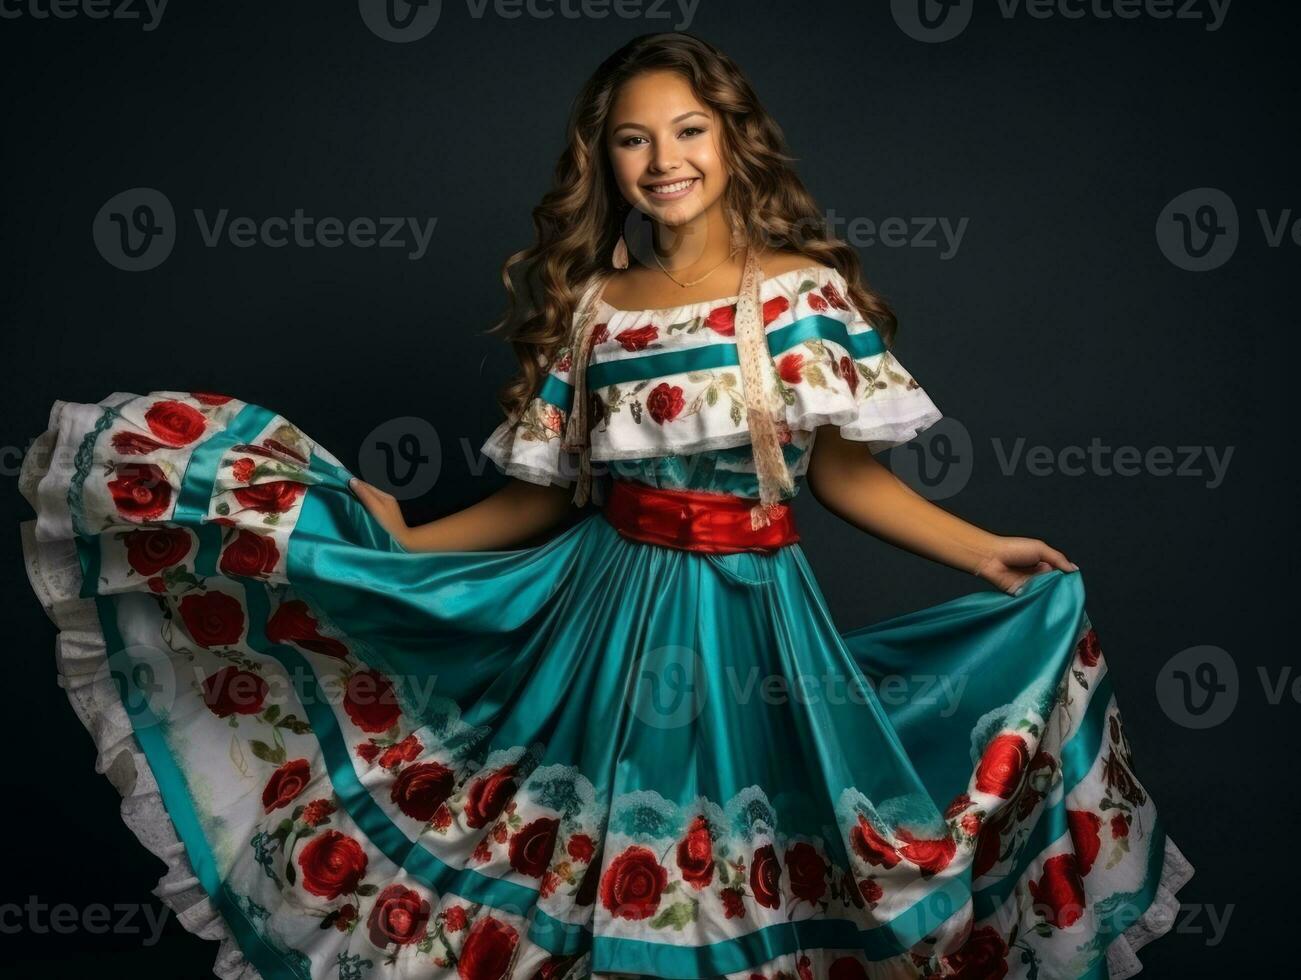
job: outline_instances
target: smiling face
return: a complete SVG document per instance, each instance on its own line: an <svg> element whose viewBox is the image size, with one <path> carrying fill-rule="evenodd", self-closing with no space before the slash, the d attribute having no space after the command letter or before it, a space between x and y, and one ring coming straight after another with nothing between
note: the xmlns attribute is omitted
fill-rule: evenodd
<svg viewBox="0 0 1301 980"><path fill-rule="evenodd" d="M719 206L728 181L722 154L720 126L713 112L697 98L685 77L673 71L652 71L637 76L622 84L611 109L606 144L616 182L624 198L633 206L664 226L679 226L698 219L704 213Z"/></svg>

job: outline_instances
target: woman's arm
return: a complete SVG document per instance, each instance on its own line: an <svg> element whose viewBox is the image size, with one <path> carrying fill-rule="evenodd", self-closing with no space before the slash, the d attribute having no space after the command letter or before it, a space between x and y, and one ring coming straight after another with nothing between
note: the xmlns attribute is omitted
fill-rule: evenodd
<svg viewBox="0 0 1301 980"><path fill-rule="evenodd" d="M981 577L1003 591L1013 593L1034 574L1055 568L1070 572L1078 568L1060 552L1037 539L1000 536L984 530L948 512L918 494L877 461L862 443L843 438L837 426L827 425L818 429L806 476L812 495L833 513L857 527L891 543L928 558Z"/></svg>
<svg viewBox="0 0 1301 980"><path fill-rule="evenodd" d="M354 492L380 524L408 551L472 551L505 549L525 541L557 524L572 506L572 491L555 485L542 486L511 478L507 486L465 509L417 527L408 527L397 501L392 495L357 478L349 482Z"/></svg>

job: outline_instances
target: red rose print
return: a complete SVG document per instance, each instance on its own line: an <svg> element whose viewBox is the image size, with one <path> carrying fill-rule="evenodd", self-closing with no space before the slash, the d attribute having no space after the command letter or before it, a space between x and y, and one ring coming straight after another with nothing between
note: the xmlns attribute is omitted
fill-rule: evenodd
<svg viewBox="0 0 1301 980"><path fill-rule="evenodd" d="M380 747L373 740L368 742L359 744L356 748L356 754L367 763L373 762L380 752Z"/></svg>
<svg viewBox="0 0 1301 980"><path fill-rule="evenodd" d="M842 295L836 286L832 283L828 282L822 287L821 292L831 306L841 310L850 310L850 305Z"/></svg>
<svg viewBox="0 0 1301 980"><path fill-rule="evenodd" d="M683 390L680 386L671 386L666 382L661 382L648 394L646 403L648 412L654 421L661 425L677 417L685 406Z"/></svg>
<svg viewBox="0 0 1301 980"><path fill-rule="evenodd" d="M352 838L333 830L328 830L309 841L299 854L298 860L302 873L302 885L305 890L322 898L333 899L355 891L367 868L368 859L360 844Z"/></svg>
<svg viewBox="0 0 1301 980"><path fill-rule="evenodd" d="M961 948L954 954L943 957L945 963L953 972L949 975L955 980L1002 980L1007 974L1007 960L1008 946L995 928L987 926L974 930Z"/></svg>
<svg viewBox="0 0 1301 980"><path fill-rule="evenodd" d="M975 784L977 791L1009 799L1018 785L1029 758L1029 753L1025 740L1015 733L1003 733L994 738L986 747L976 772Z"/></svg>
<svg viewBox="0 0 1301 980"><path fill-rule="evenodd" d="M565 974L569 968L577 959L577 955L553 955L543 962L533 974L531 980L555 980Z"/></svg>
<svg viewBox="0 0 1301 980"><path fill-rule="evenodd" d="M601 323L594 327L590 337L590 347L594 347L607 341L609 336L608 329L608 323Z"/></svg>
<svg viewBox="0 0 1301 980"><path fill-rule="evenodd" d="M1077 652L1081 660L1086 666L1093 667L1098 664L1101 652L1100 643L1094 629L1090 628L1077 644Z"/></svg>
<svg viewBox="0 0 1301 980"><path fill-rule="evenodd" d="M810 309L816 312L822 312L826 310L829 305L823 296L815 291L810 291L807 295L807 301Z"/></svg>
<svg viewBox="0 0 1301 980"><path fill-rule="evenodd" d="M537 818L525 825L511 837L509 847L509 858L512 868L521 873L533 877L541 877L546 870L555 847L559 829L559 822L556 818Z"/></svg>
<svg viewBox="0 0 1301 980"><path fill-rule="evenodd" d="M358 913L355 905L348 903L340 908L333 923L334 928L341 932L347 932L349 928L357 918Z"/></svg>
<svg viewBox="0 0 1301 980"><path fill-rule="evenodd" d="M849 388L852 395L856 395L859 379L859 374L855 362L848 356L846 355L841 357L838 363L839 372Z"/></svg>
<svg viewBox="0 0 1301 980"><path fill-rule="evenodd" d="M743 891L736 888L726 888L721 893L725 918L738 918L744 915Z"/></svg>
<svg viewBox="0 0 1301 980"><path fill-rule="evenodd" d="M370 941L381 950L391 943L401 946L418 942L425 937L431 906L415 891L398 884L387 887L379 893L368 917L367 923Z"/></svg>
<svg viewBox="0 0 1301 980"><path fill-rule="evenodd" d="M111 444L114 450L122 455L144 455L159 449L165 448L163 444L140 433L125 431L120 431L113 434L111 438Z"/></svg>
<svg viewBox="0 0 1301 980"><path fill-rule="evenodd" d="M148 579L147 584L150 590L155 593L161 594L167 592L167 585L164 579L157 576L155 576Z"/></svg>
<svg viewBox="0 0 1301 980"><path fill-rule="evenodd" d="M231 399L231 396L221 394L206 392L190 392L191 396L203 404L211 406L217 406L228 403Z"/></svg>
<svg viewBox="0 0 1301 980"><path fill-rule="evenodd" d="M975 812L971 812L964 815L959 824L963 832L969 836L975 836L979 833L982 823L982 818L980 814Z"/></svg>
<svg viewBox="0 0 1301 980"><path fill-rule="evenodd" d="M654 325L646 325L641 327L625 330L616 335L615 340L629 352L642 350L658 338L658 328Z"/></svg>
<svg viewBox="0 0 1301 980"><path fill-rule="evenodd" d="M882 888L878 882L874 879L865 879L860 882L859 890L862 896L868 903L876 903L882 898L884 893Z"/></svg>
<svg viewBox="0 0 1301 980"><path fill-rule="evenodd" d="M412 761L419 756L423 748L419 740L413 735L409 735L400 742L385 749L380 758L380 766L387 768L393 768L404 762Z"/></svg>
<svg viewBox="0 0 1301 980"><path fill-rule="evenodd" d="M457 932L465 928L468 921L464 906L452 906L443 912L443 920L446 931L453 933Z"/></svg>
<svg viewBox="0 0 1301 980"><path fill-rule="evenodd" d="M291 481L273 481L234 489L233 494L242 507L262 513L283 513L291 508L306 489L306 485Z"/></svg>
<svg viewBox="0 0 1301 980"><path fill-rule="evenodd" d="M1067 853L1048 858L1044 863L1042 877L1037 881L1030 879L1029 887L1036 909L1051 926L1061 929L1068 928L1083 916L1085 897L1083 884L1073 854Z"/></svg>
<svg viewBox="0 0 1301 980"><path fill-rule="evenodd" d="M279 550L273 538L247 529L240 529L235 539L225 547L220 560L220 569L224 574L234 577L256 577L268 575L274 570L279 558Z"/></svg>
<svg viewBox="0 0 1301 980"><path fill-rule="evenodd" d="M591 838L586 834L575 834L569 840L567 846L567 852L574 860L586 863L591 861L595 851L595 847Z"/></svg>
<svg viewBox="0 0 1301 980"><path fill-rule="evenodd" d="M333 803L324 799L318 799L307 804L301 816L302 822L310 827L318 826L337 810Z"/></svg>
<svg viewBox="0 0 1301 980"><path fill-rule="evenodd" d="M297 450L273 438L268 437L262 440L263 445L280 455L300 463L307 463L308 461L305 455Z"/></svg>
<svg viewBox="0 0 1301 980"><path fill-rule="evenodd" d="M676 859L685 881L698 890L707 886L712 879L715 865L712 853L712 844L708 823L703 816L697 815L676 850Z"/></svg>
<svg viewBox="0 0 1301 980"><path fill-rule="evenodd" d="M778 359L777 366L779 375L787 384L798 384L802 379L802 371L804 358L802 354L785 354Z"/></svg>
<svg viewBox="0 0 1301 980"><path fill-rule="evenodd" d="M785 861L789 874L791 892L798 898L811 902L817 901L826 893L826 877L829 867L814 847L807 842L798 842L788 849L785 854Z"/></svg>
<svg viewBox="0 0 1301 980"><path fill-rule="evenodd" d="M773 909L779 908L781 896L779 886L781 871L773 846L765 843L754 852L751 864L749 881L754 898L760 904Z"/></svg>
<svg viewBox="0 0 1301 980"><path fill-rule="evenodd" d="M951 861L956 852L956 843L950 835L940 839L917 839L907 831L900 829L897 834L904 843L899 849L899 853L910 862L916 865L927 875L933 875L944 869Z"/></svg>
<svg viewBox="0 0 1301 980"><path fill-rule="evenodd" d="M1002 819L996 818L987 822L979 834L973 858L972 871L973 879L981 877L994 867L999 860L1002 846L1001 838L1005 825L1006 814Z"/></svg>
<svg viewBox="0 0 1301 980"><path fill-rule="evenodd" d="M763 303L762 312L763 323L765 327L769 325L790 307L789 300L784 296L778 296Z"/></svg>
<svg viewBox="0 0 1301 980"><path fill-rule="evenodd" d="M606 870L600 884L600 896L603 907L616 917L637 920L648 918L657 910L662 893L667 884L667 871L660 865L653 851L639 845L633 845L615 858Z"/></svg>
<svg viewBox="0 0 1301 980"><path fill-rule="evenodd" d="M457 962L457 973L464 980L502 980L511 964L519 937L518 932L509 925L489 915L478 919L470 929Z"/></svg>
<svg viewBox="0 0 1301 980"><path fill-rule="evenodd" d="M115 479L106 483L112 499L119 514L131 520L142 521L156 519L168 509L172 498L172 488L161 468L155 464L135 463L115 465Z"/></svg>
<svg viewBox="0 0 1301 980"><path fill-rule="evenodd" d="M385 732L397 724L401 714L392 683L380 672L371 669L354 672L349 678L345 690L343 703L345 711L355 725L366 732Z"/></svg>
<svg viewBox="0 0 1301 980"><path fill-rule="evenodd" d="M562 433L566 422L566 418L564 414L558 407L552 405L548 405L544 407L541 420L544 427L551 432Z"/></svg>
<svg viewBox="0 0 1301 980"><path fill-rule="evenodd" d="M945 810L944 815L945 819L951 819L966 809L971 805L971 800L969 794L963 793L953 799Z"/></svg>
<svg viewBox="0 0 1301 980"><path fill-rule="evenodd" d="M833 961L828 968L828 980L868 980L868 975L863 965L855 956L842 956Z"/></svg>
<svg viewBox="0 0 1301 980"><path fill-rule="evenodd" d="M1082 877L1088 875L1101 849L1100 829L1103 821L1099 815L1090 811L1067 809L1068 828L1075 850L1078 873Z"/></svg>
<svg viewBox="0 0 1301 980"><path fill-rule="evenodd" d="M566 351L563 356L556 361L551 370L559 374L567 374L572 368L572 351Z"/></svg>
<svg viewBox="0 0 1301 980"><path fill-rule="evenodd" d="M181 617L189 634L196 644L206 648L231 645L238 642L244 630L245 620L243 607L237 599L223 592L210 591L202 593L191 593L182 597L178 606Z"/></svg>
<svg viewBox="0 0 1301 980"><path fill-rule="evenodd" d="M268 687L264 679L257 674L232 666L228 666L205 679L202 686L204 702L215 715L224 718L236 714L244 715L255 714L261 711L268 693Z"/></svg>
<svg viewBox="0 0 1301 980"><path fill-rule="evenodd" d="M248 483L252 478L257 465L252 458L246 456L238 459L232 464L232 478L236 481L242 483Z"/></svg>
<svg viewBox="0 0 1301 980"><path fill-rule="evenodd" d="M178 528L161 528L131 530L124 535L127 560L132 569L142 576L149 577L183 561L190 551L192 540L191 536L186 530Z"/></svg>
<svg viewBox="0 0 1301 980"><path fill-rule="evenodd" d="M311 778L310 766L306 759L298 759L286 763L275 771L263 790L262 801L265 811L269 813L286 805L299 796L306 787Z"/></svg>
<svg viewBox="0 0 1301 980"><path fill-rule="evenodd" d="M444 830L451 826L452 819L452 815L450 810L445 803L437 809L431 822L431 826L437 830Z"/></svg>
<svg viewBox="0 0 1301 980"><path fill-rule="evenodd" d="M468 789L464 812L467 825L474 828L484 827L497 818L516 790L517 786L514 767L508 766L488 775L477 778L472 781Z"/></svg>
<svg viewBox="0 0 1301 980"><path fill-rule="evenodd" d="M392 786L390 797L402 812L413 819L428 822L439 806L449 798L455 787L455 778L452 770L436 761L409 766L400 773Z"/></svg>
<svg viewBox="0 0 1301 980"><path fill-rule="evenodd" d="M801 955L797 963L796 968L799 980L814 980L811 961L808 956Z"/></svg>
<svg viewBox="0 0 1301 980"><path fill-rule="evenodd" d="M319 625L311 614L305 600L290 600L280 604L267 622L266 633L268 640L274 643L291 642L313 652L345 660L348 654L346 646L337 639L324 637L318 633Z"/></svg>
<svg viewBox="0 0 1301 980"><path fill-rule="evenodd" d="M1118 839L1127 837L1129 832L1129 824L1123 814L1115 814L1111 821L1111 829L1113 837Z"/></svg>
<svg viewBox="0 0 1301 980"><path fill-rule="evenodd" d="M722 336L733 336L735 331L735 322L736 306L733 304L716 308L707 315L704 321L705 326Z"/></svg>
<svg viewBox="0 0 1301 980"><path fill-rule="evenodd" d="M862 859L873 865L889 868L896 866L900 860L899 854L871 825L861 813L858 817L858 823L851 831L850 838L854 850Z"/></svg>
<svg viewBox="0 0 1301 980"><path fill-rule="evenodd" d="M193 407L181 402L168 400L154 403L146 412L144 417L150 431L165 444L172 447L186 446L202 436L208 422L203 414Z"/></svg>

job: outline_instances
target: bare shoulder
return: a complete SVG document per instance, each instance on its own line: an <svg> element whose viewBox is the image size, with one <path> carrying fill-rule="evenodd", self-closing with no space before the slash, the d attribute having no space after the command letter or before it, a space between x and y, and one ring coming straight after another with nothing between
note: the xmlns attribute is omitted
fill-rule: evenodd
<svg viewBox="0 0 1301 980"><path fill-rule="evenodd" d="M818 269L824 271L829 271L830 267L818 262L799 252L780 250L770 250L764 254L761 263L765 276L770 277L802 269Z"/></svg>

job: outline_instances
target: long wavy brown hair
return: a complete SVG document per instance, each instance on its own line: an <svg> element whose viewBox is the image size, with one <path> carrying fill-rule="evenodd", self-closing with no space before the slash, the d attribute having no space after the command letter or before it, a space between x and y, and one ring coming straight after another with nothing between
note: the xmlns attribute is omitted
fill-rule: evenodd
<svg viewBox="0 0 1301 980"><path fill-rule="evenodd" d="M497 400L509 419L516 419L537 393L553 355L570 340L573 317L584 286L592 274L608 266L628 206L617 186L605 146L607 121L621 85L643 72L666 70L678 72L689 82L697 98L715 113L721 134L721 154L729 176L723 207L736 223L741 243L802 253L812 261L835 268L850 286L848 299L888 344L892 344L898 321L887 302L863 284L857 251L828 234L823 216L794 169L782 130L763 106L737 63L713 45L686 32L639 35L606 59L586 82L574 102L567 128L566 146L555 167L552 187L533 210L536 243L508 257L501 272L510 303L504 317L486 332L504 334L520 359L521 371L499 390Z"/></svg>

